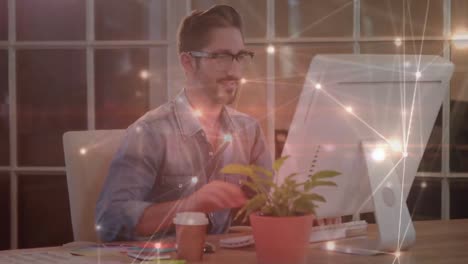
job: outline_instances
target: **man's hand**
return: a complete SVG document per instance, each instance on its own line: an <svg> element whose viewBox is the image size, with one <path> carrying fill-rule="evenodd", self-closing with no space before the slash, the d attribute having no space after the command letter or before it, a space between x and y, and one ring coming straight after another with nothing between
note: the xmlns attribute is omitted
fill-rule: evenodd
<svg viewBox="0 0 468 264"><path fill-rule="evenodd" d="M210 182L185 199L184 201L189 209L193 210L207 212L217 211L218 210L228 208L235 208L243 206L247 201L247 200L242 190L237 185L217 180Z"/></svg>

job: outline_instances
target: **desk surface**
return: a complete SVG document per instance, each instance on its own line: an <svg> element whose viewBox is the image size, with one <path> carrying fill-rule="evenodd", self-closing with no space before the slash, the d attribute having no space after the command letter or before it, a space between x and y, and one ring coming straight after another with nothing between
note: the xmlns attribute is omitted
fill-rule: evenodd
<svg viewBox="0 0 468 264"><path fill-rule="evenodd" d="M308 257L308 263L320 264L341 263L349 264L360 263L387 263L392 264L396 263L403 264L423 263L426 264L450 264L457 263L464 264L468 263L468 219L462 220L438 221L427 221L415 222L416 236L416 244L408 251L402 253L398 263L393 255L386 254L375 256L359 256L325 251L318 249L311 244ZM219 248L215 254L206 254L202 263L212 264L216 263L231 264L239 264L237 263L252 264L256 263L255 249L251 247L240 249L229 249ZM376 225L370 225L369 230L369 235L375 235L376 229ZM229 235L223 235L221 236L210 236L209 240L216 243L220 237L224 237ZM122 263L131 263L131 260L125 257Z"/></svg>
<svg viewBox="0 0 468 264"><path fill-rule="evenodd" d="M326 251L314 248L312 244L309 253L307 263L321 264L340 263L346 263L350 264L359 263L387 263L391 264L395 263L408 264L418 263L431 264L436 264L468 263L468 218L461 220L439 221L422 221L414 223L416 231L416 244L406 252L402 252L399 262L394 262L395 256L391 255L365 256L358 256ZM256 263L256 258L254 248L238 250L221 249L215 254L205 256L203 263L223 263L230 264L239 263L252 264ZM371 235L376 233L376 225L370 225L369 232Z"/></svg>

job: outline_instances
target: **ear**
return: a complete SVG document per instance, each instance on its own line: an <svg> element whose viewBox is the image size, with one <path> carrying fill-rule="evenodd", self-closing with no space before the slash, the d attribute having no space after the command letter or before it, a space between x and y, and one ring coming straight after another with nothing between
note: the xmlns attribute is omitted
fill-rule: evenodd
<svg viewBox="0 0 468 264"><path fill-rule="evenodd" d="M193 73L195 70L195 62L192 56L185 52L182 52L179 56L179 60L184 72L189 73Z"/></svg>

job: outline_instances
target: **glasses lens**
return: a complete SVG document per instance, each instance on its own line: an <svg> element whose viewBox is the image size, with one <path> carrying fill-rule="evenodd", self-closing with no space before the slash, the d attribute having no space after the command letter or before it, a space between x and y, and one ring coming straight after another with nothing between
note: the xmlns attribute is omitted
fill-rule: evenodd
<svg viewBox="0 0 468 264"><path fill-rule="evenodd" d="M238 59L239 64L243 67L248 67L252 62L252 56L249 54L241 54L237 57Z"/></svg>
<svg viewBox="0 0 468 264"><path fill-rule="evenodd" d="M218 69L224 70L228 69L233 66L232 65L233 61L233 56L229 54L219 54L215 59ZM243 68L247 68L252 62L252 56L249 54L238 54L240 55L236 56L238 62L242 69Z"/></svg>
<svg viewBox="0 0 468 264"><path fill-rule="evenodd" d="M224 69L223 70L228 68L231 67L232 61L232 56L226 54L222 54L215 58L217 65L220 69Z"/></svg>

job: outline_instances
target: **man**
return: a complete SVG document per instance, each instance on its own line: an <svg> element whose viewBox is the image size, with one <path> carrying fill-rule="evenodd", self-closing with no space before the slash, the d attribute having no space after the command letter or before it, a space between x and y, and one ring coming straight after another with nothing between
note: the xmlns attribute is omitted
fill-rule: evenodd
<svg viewBox="0 0 468 264"><path fill-rule="evenodd" d="M146 114L128 128L124 140L113 161L96 209L96 221L101 239L105 241L134 239L156 235L164 235L170 231L173 218L178 211L199 211L207 213L210 220L210 233L224 233L231 223L231 209L243 206L246 201L246 196L240 185L243 176L223 175L218 171L229 163L253 164L271 168L271 157L267 149L264 137L257 121L226 106L234 101L239 87L239 82L245 67L253 57L253 53L245 48L240 15L232 8L225 5L217 5L204 12L196 11L183 20L178 33L179 41L178 45L180 62L186 77L186 85L180 94L172 101Z"/></svg>

